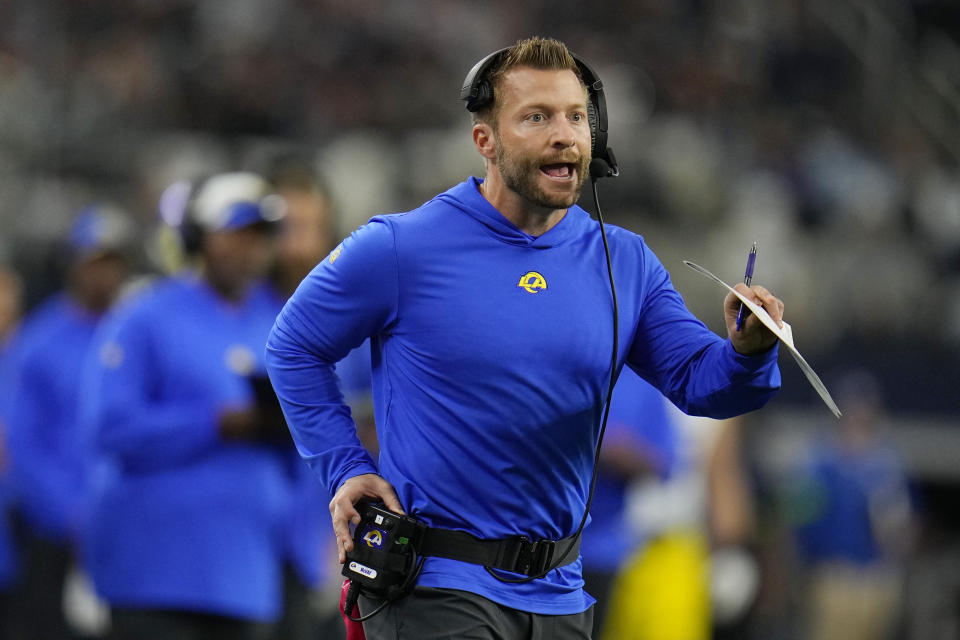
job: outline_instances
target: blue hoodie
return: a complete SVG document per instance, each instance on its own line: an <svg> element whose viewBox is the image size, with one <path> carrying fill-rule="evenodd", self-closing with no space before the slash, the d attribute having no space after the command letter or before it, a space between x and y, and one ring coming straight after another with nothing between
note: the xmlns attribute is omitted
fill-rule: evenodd
<svg viewBox="0 0 960 640"><path fill-rule="evenodd" d="M98 459L90 480L91 498L83 548L84 561L98 593L114 607L189 610L260 621L274 620L281 611L283 544L280 528L288 514L291 483L284 449L221 439L217 417L225 408L250 406L254 397L247 376L263 371L263 345L280 304L265 286L254 288L239 304L227 303L199 278L185 276L158 283L120 306L106 318L87 366L82 415Z"/></svg>
<svg viewBox="0 0 960 640"><path fill-rule="evenodd" d="M13 374L15 380L7 415L11 478L22 515L32 532L47 540L70 545L78 529L88 458L82 442L78 414L81 390L79 373L101 317L84 310L66 294L57 294L43 303L26 318L18 334Z"/></svg>
<svg viewBox="0 0 960 640"><path fill-rule="evenodd" d="M538 238L524 233L504 217L480 194L477 179L469 179L411 212L377 217L357 230L312 271L284 307L268 339L267 366L300 452L332 494L349 476L378 472L393 484L405 509L433 526L458 529L488 540L523 535L535 539L559 539L573 534L584 512L602 407L611 373L612 303L599 227L582 208L573 205L559 223ZM620 338L614 375L626 363L687 412L725 417L761 407L779 387L776 348L758 357L743 357L688 312L664 269L638 235L608 225L619 303ZM504 584L479 566L442 558L427 558L419 585L468 590L515 609L546 614L568 614L586 610L594 600L583 591L579 560L528 584ZM372 336L374 403L381 453L378 465L361 446L336 383L332 365L367 337Z"/></svg>

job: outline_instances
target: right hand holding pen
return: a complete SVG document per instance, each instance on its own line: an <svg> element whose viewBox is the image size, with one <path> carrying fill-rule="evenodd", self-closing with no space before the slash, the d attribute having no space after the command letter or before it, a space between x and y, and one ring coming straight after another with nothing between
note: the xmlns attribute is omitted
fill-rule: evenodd
<svg viewBox="0 0 960 640"><path fill-rule="evenodd" d="M353 549L353 542L348 523L359 524L361 517L354 505L364 497L382 501L386 508L397 513L405 514L392 485L378 474L362 474L348 479L340 486L329 505L334 531L337 539L338 557L341 564L345 562L346 552Z"/></svg>
<svg viewBox="0 0 960 640"><path fill-rule="evenodd" d="M741 303L733 293L729 293L724 302L724 313L729 337L735 350L739 353L745 355L757 355L770 349L778 340L775 334L765 327L756 316L746 311L741 330L737 328L737 318ZM737 291L751 299L765 309L777 326L782 326L784 304L781 300L774 296L764 287L756 285L749 287L739 282L734 287Z"/></svg>

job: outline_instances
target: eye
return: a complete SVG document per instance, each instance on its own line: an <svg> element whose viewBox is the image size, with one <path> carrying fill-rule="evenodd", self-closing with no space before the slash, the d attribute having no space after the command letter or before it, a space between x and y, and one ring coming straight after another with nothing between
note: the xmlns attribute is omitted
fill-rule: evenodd
<svg viewBox="0 0 960 640"><path fill-rule="evenodd" d="M584 120L585 118L584 114L581 112L577 112L573 114L572 115L571 119L576 122L580 122Z"/></svg>
<svg viewBox="0 0 960 640"><path fill-rule="evenodd" d="M540 113L530 114L529 118L531 121L536 123L543 122L544 118L543 114Z"/></svg>

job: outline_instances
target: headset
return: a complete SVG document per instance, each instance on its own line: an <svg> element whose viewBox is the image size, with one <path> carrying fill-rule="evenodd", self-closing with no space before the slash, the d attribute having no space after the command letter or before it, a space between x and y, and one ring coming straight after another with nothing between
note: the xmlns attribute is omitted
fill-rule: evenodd
<svg viewBox="0 0 960 640"><path fill-rule="evenodd" d="M227 173L205 175L191 181L185 180L178 181L168 186L160 197L159 212L163 222L178 232L184 252L189 256L197 255L202 247L204 237L208 230L201 219L204 215L203 202L207 188L229 191L232 185L223 181L242 177L247 180L256 180L260 182L255 188L261 190L262 194L247 193L236 200L245 201L260 198L256 205L264 222L275 222L282 218L285 212L278 196L270 194L270 189L266 180L260 176L247 172L229 172ZM232 206L228 199L222 206Z"/></svg>
<svg viewBox="0 0 960 640"><path fill-rule="evenodd" d="M593 159L590 166L591 177L616 177L620 172L612 149L607 146L608 128L608 117L602 81L590 65L584 60L571 52L583 82L586 86L588 93L587 118L591 133L591 154ZM494 100L493 87L490 78L492 70L497 67L510 47L489 54L476 63L465 77L460 93L460 99L465 101L467 111L474 113L491 104Z"/></svg>
<svg viewBox="0 0 960 640"><path fill-rule="evenodd" d="M194 256L199 253L202 246L204 231L196 219L194 208L196 198L209 176L203 176L194 180L183 180L177 181L168 186L161 195L158 208L161 220L178 234L183 252L188 256Z"/></svg>

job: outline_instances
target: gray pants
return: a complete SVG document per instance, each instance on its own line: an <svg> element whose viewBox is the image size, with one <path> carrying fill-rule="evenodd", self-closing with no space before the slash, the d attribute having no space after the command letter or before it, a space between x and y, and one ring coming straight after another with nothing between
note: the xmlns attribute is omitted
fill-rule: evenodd
<svg viewBox="0 0 960 640"><path fill-rule="evenodd" d="M478 595L460 590L418 587L411 595L389 605L381 612L363 624L367 640L556 640L591 640L593 607L579 614L561 615L547 615L524 612L500 605ZM371 611L382 602L361 597L359 604L362 615Z"/></svg>

